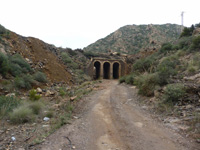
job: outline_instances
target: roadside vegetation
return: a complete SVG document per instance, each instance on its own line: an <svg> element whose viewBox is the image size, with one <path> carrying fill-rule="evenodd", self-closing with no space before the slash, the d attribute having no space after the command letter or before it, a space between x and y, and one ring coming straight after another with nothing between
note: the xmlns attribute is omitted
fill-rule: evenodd
<svg viewBox="0 0 200 150"><path fill-rule="evenodd" d="M159 112L159 114L166 115L171 115L184 116L181 110L182 108L177 106L182 106L183 108L188 107L197 107L199 103L199 95L197 94L199 90L198 85L195 80L200 72L200 36L199 34L195 35L192 34L195 29L200 27L200 23L184 29L178 40L172 43L164 43L160 49L156 52L144 58L139 59L134 62L132 66L132 73L129 75L121 77L118 82L122 83L124 82L127 84L133 85L137 87L138 93L144 96L150 97L154 97L153 103L155 111ZM192 123L193 125L190 130L200 135L199 130L197 131L194 124L198 125L200 122L199 118L200 114L198 111L194 116L195 117L190 118L190 127ZM200 136L194 138L200 138Z"/></svg>

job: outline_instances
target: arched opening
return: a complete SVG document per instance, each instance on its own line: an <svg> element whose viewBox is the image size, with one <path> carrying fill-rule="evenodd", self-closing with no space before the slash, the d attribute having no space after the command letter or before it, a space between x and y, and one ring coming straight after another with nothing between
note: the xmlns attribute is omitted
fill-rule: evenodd
<svg viewBox="0 0 200 150"><path fill-rule="evenodd" d="M106 62L105 62L103 66L104 74L103 73L104 77L103 75L104 79L110 79L110 63Z"/></svg>
<svg viewBox="0 0 200 150"><path fill-rule="evenodd" d="M100 77L100 69L101 65L100 62L96 61L94 64L94 79L99 79Z"/></svg>
<svg viewBox="0 0 200 150"><path fill-rule="evenodd" d="M118 64L117 62L113 64L113 79L118 79L119 77L119 62Z"/></svg>

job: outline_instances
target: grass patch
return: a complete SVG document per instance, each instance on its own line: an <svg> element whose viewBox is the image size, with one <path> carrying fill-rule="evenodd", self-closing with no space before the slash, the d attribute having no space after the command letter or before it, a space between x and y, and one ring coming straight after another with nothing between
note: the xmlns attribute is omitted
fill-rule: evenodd
<svg viewBox="0 0 200 150"><path fill-rule="evenodd" d="M23 105L19 107L14 109L13 112L10 113L9 116L11 123L15 124L19 124L24 123L31 122L35 120L35 116L32 109L29 108L25 105Z"/></svg>
<svg viewBox="0 0 200 150"><path fill-rule="evenodd" d="M15 108L20 105L20 100L13 97L10 97L0 96L0 117L3 117Z"/></svg>
<svg viewBox="0 0 200 150"><path fill-rule="evenodd" d="M39 101L34 101L36 102L30 102L30 104L28 104L28 108L30 108L33 112L35 115L39 115L41 111L44 106L44 104L43 103Z"/></svg>

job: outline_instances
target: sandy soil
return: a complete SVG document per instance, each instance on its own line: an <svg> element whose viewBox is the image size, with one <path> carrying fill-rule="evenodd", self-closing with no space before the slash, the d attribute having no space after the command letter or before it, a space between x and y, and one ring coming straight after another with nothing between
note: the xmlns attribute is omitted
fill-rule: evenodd
<svg viewBox="0 0 200 150"><path fill-rule="evenodd" d="M117 81L108 80L104 80L100 90L94 92L84 99L84 102L80 106L81 109L76 117L72 123L61 128L56 132L47 138L45 142L38 146L36 149L49 150L68 150L72 149L83 150L199 150L200 148L189 141L174 131L166 127L159 122L152 118L150 114L146 111L142 109L137 105L137 101L138 97L134 88L129 86L119 85Z"/></svg>

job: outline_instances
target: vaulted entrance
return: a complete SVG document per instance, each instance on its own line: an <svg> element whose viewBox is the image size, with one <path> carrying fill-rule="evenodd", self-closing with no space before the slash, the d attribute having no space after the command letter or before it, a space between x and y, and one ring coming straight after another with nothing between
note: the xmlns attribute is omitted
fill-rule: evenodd
<svg viewBox="0 0 200 150"><path fill-rule="evenodd" d="M105 62L103 66L103 78L106 79L110 79L110 63L106 62Z"/></svg>
<svg viewBox="0 0 200 150"><path fill-rule="evenodd" d="M99 79L100 77L100 72L101 66L100 62L96 61L94 64L94 68L95 74L94 75L94 79Z"/></svg>
<svg viewBox="0 0 200 150"><path fill-rule="evenodd" d="M114 63L113 66L113 79L118 79L119 77L119 63Z"/></svg>
<svg viewBox="0 0 200 150"><path fill-rule="evenodd" d="M125 61L118 59L114 59L102 58L96 57L98 58L91 59L91 64L90 62L87 72L88 70L88 76L89 74L92 78L93 79L97 80L98 79L118 79L122 76L126 74L126 62L123 62Z"/></svg>

